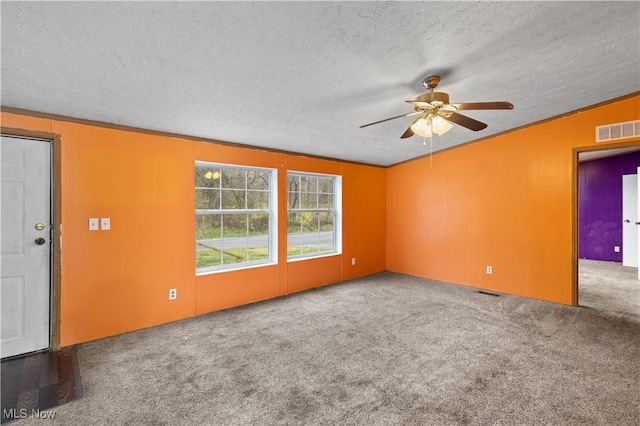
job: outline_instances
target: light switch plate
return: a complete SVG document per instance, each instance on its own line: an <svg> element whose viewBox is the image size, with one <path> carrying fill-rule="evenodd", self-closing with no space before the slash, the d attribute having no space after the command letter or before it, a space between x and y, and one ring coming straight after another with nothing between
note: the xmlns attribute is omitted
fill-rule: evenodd
<svg viewBox="0 0 640 426"><path fill-rule="evenodd" d="M101 230L110 230L110 218L101 218Z"/></svg>
<svg viewBox="0 0 640 426"><path fill-rule="evenodd" d="M99 229L99 225L98 218L89 218L88 229L91 231L96 231Z"/></svg>

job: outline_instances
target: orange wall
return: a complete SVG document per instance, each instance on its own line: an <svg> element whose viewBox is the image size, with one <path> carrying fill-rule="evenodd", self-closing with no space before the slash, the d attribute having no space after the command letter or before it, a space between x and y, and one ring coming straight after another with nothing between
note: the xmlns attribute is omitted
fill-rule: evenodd
<svg viewBox="0 0 640 426"><path fill-rule="evenodd" d="M388 270L562 303L571 303L573 148L594 145L594 127L600 125L640 118L640 96L623 100L434 155L432 168L427 157L387 169L214 143L3 112L0 119L4 127L57 133L61 140L62 267L61 296L61 345L70 345L379 272ZM288 263L286 259L286 223L279 221L279 256L277 265L195 276L193 162L198 160L278 168L279 215L285 218L286 170L341 174L343 178L343 254ZM88 217L111 217L111 231L88 232ZM168 301L168 288L178 288L178 300ZM485 274L485 265L493 265L494 275Z"/></svg>
<svg viewBox="0 0 640 426"><path fill-rule="evenodd" d="M391 167L387 171L387 251L386 268L392 271L567 304L572 304L572 224L573 148L595 145L595 126L640 119L640 95L567 116L434 155L432 168L428 157ZM493 265L493 275L486 275L486 265Z"/></svg>
<svg viewBox="0 0 640 426"><path fill-rule="evenodd" d="M155 325L382 271L385 265L385 168L317 159L256 149L237 147L53 119L40 118L3 112L1 116L3 127L59 133L61 141L61 193L62 216L61 345L66 346ZM286 221L279 220L279 264L242 270L195 276L194 165L195 160L278 168L280 217L286 217L286 170L339 174L343 176L343 255L287 263L286 258ZM111 217L111 230L91 232L87 229L89 217ZM168 288L177 288L178 300L168 301ZM351 265L351 257L357 257L356 266Z"/></svg>

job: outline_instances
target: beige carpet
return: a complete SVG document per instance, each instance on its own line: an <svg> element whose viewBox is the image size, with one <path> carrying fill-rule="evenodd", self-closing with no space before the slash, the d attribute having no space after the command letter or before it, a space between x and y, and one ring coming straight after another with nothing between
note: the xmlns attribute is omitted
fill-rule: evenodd
<svg viewBox="0 0 640 426"><path fill-rule="evenodd" d="M638 268L622 266L622 263L580 259L578 267L579 278L578 282L579 288L579 305L585 307L615 314L640 316L640 280L638 280Z"/></svg>
<svg viewBox="0 0 640 426"><path fill-rule="evenodd" d="M478 293L475 289L390 273L384 273L356 280L85 344L78 347L85 398L59 407L54 420L24 419L18 425L254 425L448 425L452 424L559 425L597 424L606 425L640 425L640 319L637 314L590 306L588 291L584 296L586 307L571 307L507 295L497 297Z"/></svg>

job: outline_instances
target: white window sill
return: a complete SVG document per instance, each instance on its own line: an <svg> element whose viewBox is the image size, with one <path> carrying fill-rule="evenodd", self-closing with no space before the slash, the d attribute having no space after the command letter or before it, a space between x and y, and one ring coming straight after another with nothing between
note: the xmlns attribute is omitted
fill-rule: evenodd
<svg viewBox="0 0 640 426"><path fill-rule="evenodd" d="M237 271L249 269L261 268L262 267L277 265L277 262L268 261L266 262L254 263L236 267L232 266L224 267L220 267L219 269L215 269L203 271L196 271L196 276L201 276L221 273Z"/></svg>
<svg viewBox="0 0 640 426"><path fill-rule="evenodd" d="M288 258L286 262L296 262L315 259L342 255L342 253L340 252L333 252L329 253L323 253L316 255L304 255L293 257Z"/></svg>

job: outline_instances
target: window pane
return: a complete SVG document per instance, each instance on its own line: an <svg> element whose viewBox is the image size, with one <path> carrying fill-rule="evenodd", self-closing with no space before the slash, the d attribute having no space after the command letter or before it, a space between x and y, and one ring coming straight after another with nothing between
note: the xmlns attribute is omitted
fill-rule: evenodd
<svg viewBox="0 0 640 426"><path fill-rule="evenodd" d="M221 221L219 215L201 214L196 214L196 240L211 239L216 238L220 238L221 234Z"/></svg>
<svg viewBox="0 0 640 426"><path fill-rule="evenodd" d="M319 252L318 213L314 212L303 212L305 213L300 213L301 217L302 233L299 238L301 246L300 250L302 254L307 254Z"/></svg>
<svg viewBox="0 0 640 426"><path fill-rule="evenodd" d="M304 209L316 209L317 207L317 193L313 192L315 193L302 193L301 196L301 208Z"/></svg>
<svg viewBox="0 0 640 426"><path fill-rule="evenodd" d="M335 251L335 238L334 234L335 228L335 216L333 212L323 212L319 214L319 227L320 231L319 240L319 251Z"/></svg>
<svg viewBox="0 0 640 426"><path fill-rule="evenodd" d="M291 192L295 192L300 191L300 176L298 175L288 175L288 191Z"/></svg>
<svg viewBox="0 0 640 426"><path fill-rule="evenodd" d="M222 254L220 250L221 221L219 215L196 215L196 268L203 268L221 265L222 260Z"/></svg>
<svg viewBox="0 0 640 426"><path fill-rule="evenodd" d="M317 178L314 176L301 176L300 179L300 188L302 192L308 192L313 193L317 192Z"/></svg>
<svg viewBox="0 0 640 426"><path fill-rule="evenodd" d="M263 191L247 191L247 209L269 209L269 192Z"/></svg>
<svg viewBox="0 0 640 426"><path fill-rule="evenodd" d="M195 172L195 186L198 187L219 188L220 184L220 168L216 167L197 165Z"/></svg>
<svg viewBox="0 0 640 426"><path fill-rule="evenodd" d="M319 233L319 214L316 212L304 212L306 213L301 213L303 217L303 224L302 228L304 233Z"/></svg>
<svg viewBox="0 0 640 426"><path fill-rule="evenodd" d="M249 214L249 236L269 236L269 213L257 213L255 214Z"/></svg>
<svg viewBox="0 0 640 426"><path fill-rule="evenodd" d="M242 242L238 240L226 247L222 250L222 255L223 259L222 262L224 265L240 263L248 261L248 255L247 250L246 241ZM229 244L228 243L225 239L225 244Z"/></svg>
<svg viewBox="0 0 640 426"><path fill-rule="evenodd" d="M222 236L224 239L224 247L230 247L230 244L237 246L237 242L229 240L235 238L245 238L248 236L247 231L247 214L226 214L222 216Z"/></svg>
<svg viewBox="0 0 640 426"><path fill-rule="evenodd" d="M246 262L248 258L247 249L248 245L247 232L247 214L226 214L222 216L222 237L223 264L230 264L242 262Z"/></svg>
<svg viewBox="0 0 640 426"><path fill-rule="evenodd" d="M294 256L305 255L323 252L330 252L335 251L335 216L333 212L297 212L288 214L288 256Z"/></svg>
<svg viewBox="0 0 640 426"><path fill-rule="evenodd" d="M218 266L222 264L222 255L221 251L207 248L200 244L196 243L196 268L205 268Z"/></svg>
<svg viewBox="0 0 640 426"><path fill-rule="evenodd" d="M269 184L270 176L268 172L248 170L247 173L247 188L255 190L269 190Z"/></svg>
<svg viewBox="0 0 640 426"><path fill-rule="evenodd" d="M220 190L216 189L196 189L196 209L220 209Z"/></svg>
<svg viewBox="0 0 640 426"><path fill-rule="evenodd" d="M288 205L289 209L296 209L300 208L300 196L298 192L289 192L288 195Z"/></svg>
<svg viewBox="0 0 640 426"><path fill-rule="evenodd" d="M246 190L246 177L247 171L243 169L236 169L222 168L222 179L221 183L223 188L239 189Z"/></svg>
<svg viewBox="0 0 640 426"><path fill-rule="evenodd" d="M302 213L289 213L288 215L287 230L288 234L287 238L288 250L288 254L291 255L301 254L301 248L302 244L301 235L301 225Z"/></svg>
<svg viewBox="0 0 640 426"><path fill-rule="evenodd" d="M302 232L301 223L302 217L302 213L289 213L288 216L288 222L287 226L289 234L294 233L298 233Z"/></svg>
<svg viewBox="0 0 640 426"><path fill-rule="evenodd" d="M322 252L330 252L335 251L335 244L333 236L333 233L329 233L328 232L324 233L321 233L320 237L319 246L319 251Z"/></svg>
<svg viewBox="0 0 640 426"><path fill-rule="evenodd" d="M318 178L318 192L322 193L333 194L334 190L333 189L333 179L331 178Z"/></svg>
<svg viewBox="0 0 640 426"><path fill-rule="evenodd" d="M333 208L333 204L334 194L320 193L318 195L318 208L321 209L331 209Z"/></svg>
<svg viewBox="0 0 640 426"><path fill-rule="evenodd" d="M318 215L319 227L319 231L332 231L332 233L334 229L334 225L335 217L334 212L329 211L327 212L319 212Z"/></svg>
<svg viewBox="0 0 640 426"><path fill-rule="evenodd" d="M245 203L246 191L242 190L224 189L222 191L222 206L221 208L226 210L231 209L245 209L246 207Z"/></svg>
<svg viewBox="0 0 640 426"><path fill-rule="evenodd" d="M251 214L249 217L249 223L248 254L249 260L262 260L269 259L269 218L268 214Z"/></svg>

